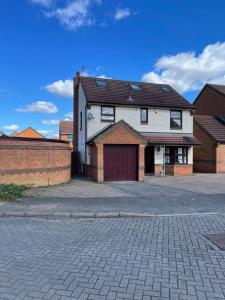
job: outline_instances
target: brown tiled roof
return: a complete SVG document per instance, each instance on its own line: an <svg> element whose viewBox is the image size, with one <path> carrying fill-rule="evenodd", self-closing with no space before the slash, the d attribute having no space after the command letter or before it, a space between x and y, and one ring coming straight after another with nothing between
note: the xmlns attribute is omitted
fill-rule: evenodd
<svg viewBox="0 0 225 300"><path fill-rule="evenodd" d="M66 135L70 134L71 136L73 133L73 121L61 121L59 127L59 134L61 135L65 134Z"/></svg>
<svg viewBox="0 0 225 300"><path fill-rule="evenodd" d="M184 134L166 133L167 134L161 133L142 133L142 134L147 140L149 144L156 145L171 145L169 146L178 145L182 146L195 145L200 145L201 143L191 134Z"/></svg>
<svg viewBox="0 0 225 300"><path fill-rule="evenodd" d="M140 132L136 131L133 127L126 123L126 122L122 120L118 122L108 125L89 139L87 143L89 143L93 142L100 136L104 134L109 130L114 127L119 126L125 126L130 130L131 130L137 135L146 143L146 142L153 145L168 145L173 146L178 145L183 146L194 145L198 145L202 144L191 134L187 134L163 133L156 133Z"/></svg>
<svg viewBox="0 0 225 300"><path fill-rule="evenodd" d="M194 117L194 121L204 130L216 141L221 143L225 143L225 125L224 125L215 118L216 117L205 115L195 115Z"/></svg>
<svg viewBox="0 0 225 300"><path fill-rule="evenodd" d="M190 109L194 107L191 104L171 87L167 85L159 84L147 83L128 81L105 79L106 85L105 87L98 87L96 84L96 80L99 80L99 78L87 77L81 77L81 82L86 98L89 103L102 103L116 105L142 106L153 107L181 108ZM130 86L132 84L137 84L141 89L137 91L131 89ZM128 101L129 94L134 101ZM170 90L166 93L162 88Z"/></svg>
<svg viewBox="0 0 225 300"><path fill-rule="evenodd" d="M225 85L210 84L206 84L216 90L225 95Z"/></svg>

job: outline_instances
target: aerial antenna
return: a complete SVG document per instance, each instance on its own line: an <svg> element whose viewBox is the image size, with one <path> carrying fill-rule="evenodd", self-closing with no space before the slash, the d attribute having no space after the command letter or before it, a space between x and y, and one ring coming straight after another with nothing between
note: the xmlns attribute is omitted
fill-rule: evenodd
<svg viewBox="0 0 225 300"><path fill-rule="evenodd" d="M86 66L84 64L81 69L81 75L84 76L88 76L88 70Z"/></svg>

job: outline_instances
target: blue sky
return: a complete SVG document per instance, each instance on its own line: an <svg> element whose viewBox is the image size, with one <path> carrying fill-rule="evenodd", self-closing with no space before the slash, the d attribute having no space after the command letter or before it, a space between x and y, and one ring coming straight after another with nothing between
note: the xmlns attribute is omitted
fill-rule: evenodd
<svg viewBox="0 0 225 300"><path fill-rule="evenodd" d="M104 76L116 79L125 79L150 82L163 82L171 84L188 99L192 101L206 81L225 84L225 2L221 0L214 1L150 0L129 1L121 0L19 0L2 0L0 12L0 94L1 108L0 129L7 133L16 128L23 129L28 126L32 126L48 136L55 136L58 131L57 120L71 117L72 106L71 91L71 80L77 70L83 68L84 73L91 76Z"/></svg>

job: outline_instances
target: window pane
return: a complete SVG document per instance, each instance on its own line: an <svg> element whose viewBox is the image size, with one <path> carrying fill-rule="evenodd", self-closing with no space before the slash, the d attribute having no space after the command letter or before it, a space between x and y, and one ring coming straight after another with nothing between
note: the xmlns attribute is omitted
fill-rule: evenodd
<svg viewBox="0 0 225 300"><path fill-rule="evenodd" d="M171 111L171 118L179 118L177 119L181 118L181 112L179 111Z"/></svg>
<svg viewBox="0 0 225 300"><path fill-rule="evenodd" d="M172 128L181 128L181 120L179 119L171 119L171 123L170 124Z"/></svg>
<svg viewBox="0 0 225 300"><path fill-rule="evenodd" d="M146 109L141 109L141 122L147 122L148 120L148 110Z"/></svg>
<svg viewBox="0 0 225 300"><path fill-rule="evenodd" d="M109 115L102 115L101 119L103 120L110 121L114 121L114 116L112 115L113 116Z"/></svg>
<svg viewBox="0 0 225 300"><path fill-rule="evenodd" d="M102 107L102 114L109 114L113 115L114 113L114 108L112 107Z"/></svg>

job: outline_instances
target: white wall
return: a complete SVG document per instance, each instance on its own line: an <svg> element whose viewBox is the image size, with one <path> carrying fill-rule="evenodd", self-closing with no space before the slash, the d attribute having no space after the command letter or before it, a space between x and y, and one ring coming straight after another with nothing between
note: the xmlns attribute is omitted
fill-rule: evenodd
<svg viewBox="0 0 225 300"><path fill-rule="evenodd" d="M86 139L85 135L86 129L86 121L85 123L86 115L85 117L86 111L86 100L83 89L81 85L79 85L79 103L78 122L79 126L78 128L78 132L79 136L78 141L78 150L80 153L80 158L81 162L85 163L85 151ZM80 112L82 112L82 130L80 130Z"/></svg>
<svg viewBox="0 0 225 300"><path fill-rule="evenodd" d="M148 124L144 125L140 123L140 108L124 107L115 107L115 122L122 120L122 119L131 125L135 130L142 132L157 132L166 133L170 132L175 133L193 133L193 118L189 110L183 110L183 128L180 130L170 130L170 109L156 109L150 108L148 111ZM93 120L87 120L87 134L88 138L89 138L105 127L112 123L101 122L101 106L97 105L91 105L91 109L87 111L92 113L94 118Z"/></svg>

